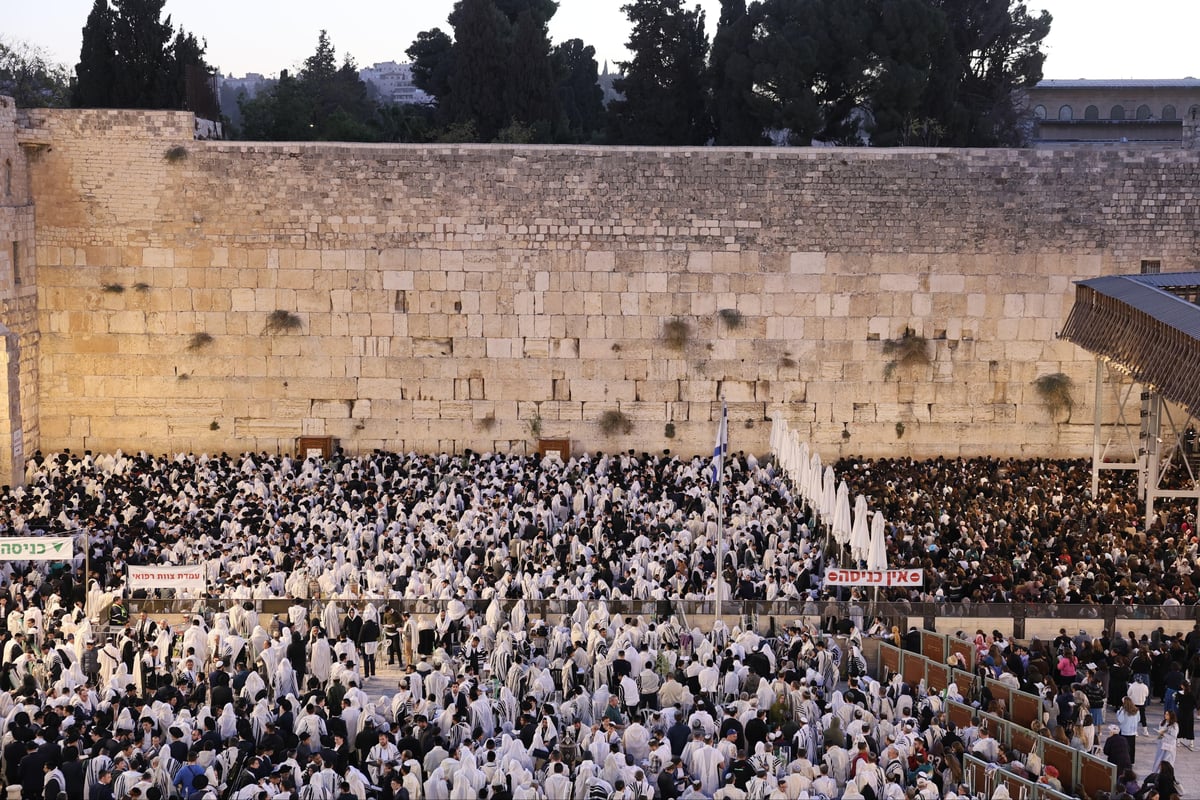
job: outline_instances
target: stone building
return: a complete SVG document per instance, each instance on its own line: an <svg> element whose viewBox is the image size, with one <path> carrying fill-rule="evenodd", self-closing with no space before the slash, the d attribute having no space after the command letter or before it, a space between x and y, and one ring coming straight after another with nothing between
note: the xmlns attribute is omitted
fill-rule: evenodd
<svg viewBox="0 0 1200 800"><path fill-rule="evenodd" d="M1152 80L1044 80L1028 91L1026 107L1033 120L1033 144L1040 147L1122 145L1158 148L1185 146L1185 134L1190 141L1200 117L1200 81L1191 77L1182 79Z"/></svg>
<svg viewBox="0 0 1200 800"><path fill-rule="evenodd" d="M379 102L399 105L412 104L429 104L433 99L414 84L410 63L381 62L359 70L359 78L367 84L372 94Z"/></svg>

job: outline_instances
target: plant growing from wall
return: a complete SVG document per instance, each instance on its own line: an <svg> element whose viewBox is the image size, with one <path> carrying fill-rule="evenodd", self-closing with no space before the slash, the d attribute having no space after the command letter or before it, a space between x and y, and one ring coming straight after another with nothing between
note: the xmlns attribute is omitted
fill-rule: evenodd
<svg viewBox="0 0 1200 800"><path fill-rule="evenodd" d="M478 420L478 426L481 431L490 431L496 426L496 419L494 415L490 414Z"/></svg>
<svg viewBox="0 0 1200 800"><path fill-rule="evenodd" d="M296 315L285 310L277 309L268 315L263 332L269 334L276 334L302 330L303 325L301 319Z"/></svg>
<svg viewBox="0 0 1200 800"><path fill-rule="evenodd" d="M1064 373L1059 372L1040 376L1033 381L1034 388L1042 402L1050 414L1052 420L1058 416L1062 411L1066 411L1066 422L1070 421L1074 403L1073 394L1074 384L1072 379Z"/></svg>
<svg viewBox="0 0 1200 800"><path fill-rule="evenodd" d="M895 422L895 431L897 440L902 439L906 431L906 425L901 421Z"/></svg>
<svg viewBox="0 0 1200 800"><path fill-rule="evenodd" d="M731 330L736 330L742 327L744 320L743 316L740 311L735 308L724 308L719 310L718 314L727 327Z"/></svg>
<svg viewBox="0 0 1200 800"><path fill-rule="evenodd" d="M629 435L633 429L633 423L627 415L618 410L609 410L602 413L598 421L598 424L602 434L609 437L619 434Z"/></svg>
<svg viewBox="0 0 1200 800"><path fill-rule="evenodd" d="M528 420L528 425L531 437L535 439L540 438L543 427L543 422L539 412L536 412L535 415Z"/></svg>
<svg viewBox="0 0 1200 800"><path fill-rule="evenodd" d="M139 292L146 292L151 288L149 284L145 282L139 282L134 284L133 288Z"/></svg>
<svg viewBox="0 0 1200 800"><path fill-rule="evenodd" d="M197 351L211 344L214 340L213 336L205 332L196 332L189 339L187 350L192 351Z"/></svg>
<svg viewBox="0 0 1200 800"><path fill-rule="evenodd" d="M218 421L214 420L209 424L209 429L212 431L216 431L220 429L220 425Z"/></svg>
<svg viewBox="0 0 1200 800"><path fill-rule="evenodd" d="M107 283L102 286L102 291L106 293L117 294L125 293L125 286L119 283Z"/></svg>
<svg viewBox="0 0 1200 800"><path fill-rule="evenodd" d="M680 318L674 318L664 323L661 340L670 348L677 351L684 350L691 336L691 326L687 320Z"/></svg>
<svg viewBox="0 0 1200 800"><path fill-rule="evenodd" d="M667 422L664 429L664 434L665 438L672 439L676 436L676 425L672 422Z"/></svg>
<svg viewBox="0 0 1200 800"><path fill-rule="evenodd" d="M928 340L923 336L916 334L911 328L906 328L902 336L895 339L886 340L883 345L883 354L892 358L884 367L884 380L890 380L897 368L904 368L929 365L932 361L929 352Z"/></svg>
<svg viewBox="0 0 1200 800"><path fill-rule="evenodd" d="M169 162L176 163L186 160L188 157L188 151L186 147L182 145L177 145L167 149L164 154L164 158Z"/></svg>

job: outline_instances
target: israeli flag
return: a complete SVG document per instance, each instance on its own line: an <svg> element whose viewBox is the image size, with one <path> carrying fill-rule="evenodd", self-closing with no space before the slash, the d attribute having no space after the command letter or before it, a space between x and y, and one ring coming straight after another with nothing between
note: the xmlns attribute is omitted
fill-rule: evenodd
<svg viewBox="0 0 1200 800"><path fill-rule="evenodd" d="M713 459L711 481L716 484L722 475L724 455L728 452L728 418L727 405L723 403L722 412L713 453Z"/></svg>

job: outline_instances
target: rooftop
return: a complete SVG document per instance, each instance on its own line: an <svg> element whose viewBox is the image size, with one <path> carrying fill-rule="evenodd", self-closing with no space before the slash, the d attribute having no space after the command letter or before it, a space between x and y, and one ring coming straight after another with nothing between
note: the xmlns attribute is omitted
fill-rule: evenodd
<svg viewBox="0 0 1200 800"><path fill-rule="evenodd" d="M1192 77L1188 77L1180 79L1050 79L1041 81L1033 88L1038 89L1117 89L1126 88L1130 89L1169 88L1179 89L1186 88L1200 88L1200 80Z"/></svg>

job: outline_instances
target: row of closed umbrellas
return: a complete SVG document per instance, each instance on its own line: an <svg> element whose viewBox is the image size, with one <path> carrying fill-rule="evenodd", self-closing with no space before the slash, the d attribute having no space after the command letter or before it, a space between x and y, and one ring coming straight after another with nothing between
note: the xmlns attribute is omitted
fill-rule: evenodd
<svg viewBox="0 0 1200 800"><path fill-rule="evenodd" d="M778 414L773 419L770 447L777 463L794 487L814 510L836 544L838 554L848 548L851 564L864 563L867 570L887 570L885 520L879 511L869 512L866 496L860 494L856 496L852 512L848 486L845 480L838 482L832 466L823 466L820 455Z"/></svg>

